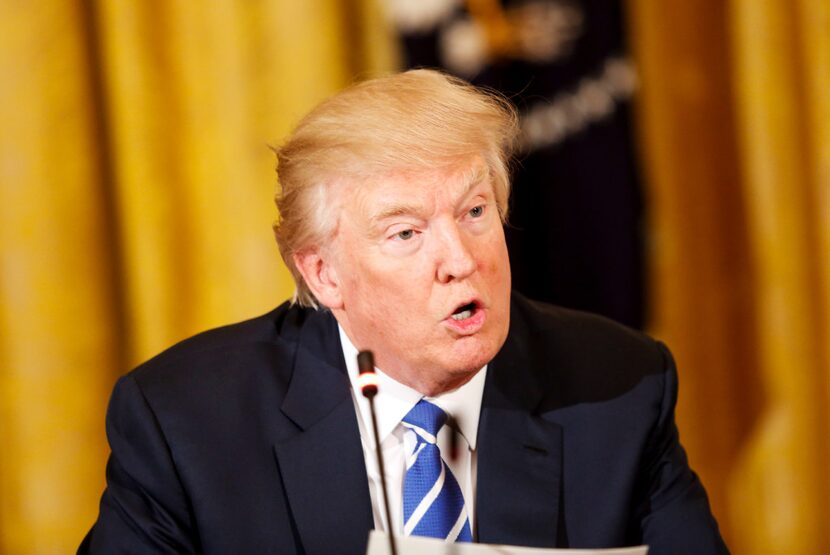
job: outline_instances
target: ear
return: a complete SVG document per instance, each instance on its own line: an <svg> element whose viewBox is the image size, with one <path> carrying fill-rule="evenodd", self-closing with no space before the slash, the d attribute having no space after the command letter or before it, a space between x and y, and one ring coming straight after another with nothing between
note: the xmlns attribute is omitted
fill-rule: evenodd
<svg viewBox="0 0 830 555"><path fill-rule="evenodd" d="M293 259L294 263L303 277L310 290L321 304L332 310L341 308L343 303L336 272L329 257L324 256L319 248L314 247L294 254Z"/></svg>

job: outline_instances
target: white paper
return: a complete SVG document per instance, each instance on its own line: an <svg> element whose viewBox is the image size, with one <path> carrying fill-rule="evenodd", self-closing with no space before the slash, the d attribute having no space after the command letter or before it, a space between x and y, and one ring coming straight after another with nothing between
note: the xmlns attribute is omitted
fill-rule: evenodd
<svg viewBox="0 0 830 555"><path fill-rule="evenodd" d="M424 554L445 555L594 555L647 555L648 547L644 546L604 549L570 549L536 548L470 543L450 543L437 539L413 536L395 536L397 555L420 555ZM389 539L385 533L374 530L370 534L367 555L390 555Z"/></svg>

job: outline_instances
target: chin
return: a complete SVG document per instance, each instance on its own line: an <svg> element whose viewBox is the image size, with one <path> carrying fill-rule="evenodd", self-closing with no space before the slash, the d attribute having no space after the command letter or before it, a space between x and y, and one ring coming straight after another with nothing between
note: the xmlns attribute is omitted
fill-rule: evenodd
<svg viewBox="0 0 830 555"><path fill-rule="evenodd" d="M453 360L452 368L457 369L454 373L459 374L473 372L477 371L492 360L496 355L501 344L493 340L483 341L466 341L466 339L477 339L475 338L466 338L458 341L465 344L455 346Z"/></svg>

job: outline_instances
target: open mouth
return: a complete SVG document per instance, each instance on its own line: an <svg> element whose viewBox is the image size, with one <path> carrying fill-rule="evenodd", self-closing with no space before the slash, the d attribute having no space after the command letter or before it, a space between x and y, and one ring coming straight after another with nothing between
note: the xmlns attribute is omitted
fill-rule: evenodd
<svg viewBox="0 0 830 555"><path fill-rule="evenodd" d="M451 318L457 321L463 320L469 318L474 314L477 309L477 306L475 302L471 302L460 306L452 313Z"/></svg>

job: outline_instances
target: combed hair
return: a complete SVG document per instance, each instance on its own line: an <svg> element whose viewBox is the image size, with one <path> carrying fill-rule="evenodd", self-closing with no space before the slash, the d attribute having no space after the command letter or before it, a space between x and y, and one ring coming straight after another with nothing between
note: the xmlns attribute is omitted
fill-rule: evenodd
<svg viewBox="0 0 830 555"><path fill-rule="evenodd" d="M508 164L518 133L517 114L510 102L496 93L482 91L459 79L433 70L412 70L406 72L359 83L325 100L302 119L282 147L276 149L279 187L275 198L280 217L274 225L275 236L283 259L295 280L296 290L294 301L301 305L316 306L316 301L295 264L292 255L315 245L321 245L336 232L337 214L330 213L336 204L328 200L332 188L344 181L363 180L394 172L425 170L451 166L476 154L484 159L492 180L496 202L502 222L507 215L510 186Z"/></svg>

